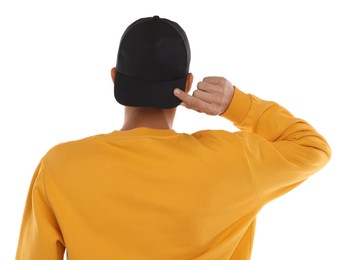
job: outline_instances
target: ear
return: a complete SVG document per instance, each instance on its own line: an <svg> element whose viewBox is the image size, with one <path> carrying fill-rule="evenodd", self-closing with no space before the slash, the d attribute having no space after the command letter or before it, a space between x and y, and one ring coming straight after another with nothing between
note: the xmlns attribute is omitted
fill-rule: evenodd
<svg viewBox="0 0 350 260"><path fill-rule="evenodd" d="M115 67L114 66L111 70L111 77L114 84L116 77L116 75L117 71Z"/></svg>
<svg viewBox="0 0 350 260"><path fill-rule="evenodd" d="M192 73L188 73L186 84L186 87L185 92L188 93L189 93L190 90L193 82L193 75Z"/></svg>

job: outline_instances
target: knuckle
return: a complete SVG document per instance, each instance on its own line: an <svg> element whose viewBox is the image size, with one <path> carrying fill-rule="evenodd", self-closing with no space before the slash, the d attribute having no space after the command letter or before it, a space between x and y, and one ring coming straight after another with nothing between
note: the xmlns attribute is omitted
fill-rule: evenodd
<svg viewBox="0 0 350 260"><path fill-rule="evenodd" d="M219 81L221 84L225 84L226 83L226 79L223 77L219 77Z"/></svg>
<svg viewBox="0 0 350 260"><path fill-rule="evenodd" d="M215 83L216 79L215 77L206 77L204 78L203 79L203 83L211 84Z"/></svg>

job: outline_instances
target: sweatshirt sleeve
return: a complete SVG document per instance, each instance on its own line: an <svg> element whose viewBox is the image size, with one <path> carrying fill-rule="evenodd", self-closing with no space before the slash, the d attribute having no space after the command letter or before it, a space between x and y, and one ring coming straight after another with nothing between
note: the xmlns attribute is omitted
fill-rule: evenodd
<svg viewBox="0 0 350 260"><path fill-rule="evenodd" d="M262 100L253 95L247 94L235 87L235 93L229 108L221 115L234 123L234 125L241 130L240 134L243 146L242 151L245 155L252 177L253 183L262 204L264 204L292 189L326 165L331 156L331 150L325 139L309 124L304 120L295 117L286 109L274 102Z"/></svg>
<svg viewBox="0 0 350 260"><path fill-rule="evenodd" d="M43 159L38 166L35 172L31 182L24 211L20 233L16 256L16 260L48 260L46 259L54 260L63 259L64 252L65 248L63 238L58 223L47 199L45 188L43 165Z"/></svg>

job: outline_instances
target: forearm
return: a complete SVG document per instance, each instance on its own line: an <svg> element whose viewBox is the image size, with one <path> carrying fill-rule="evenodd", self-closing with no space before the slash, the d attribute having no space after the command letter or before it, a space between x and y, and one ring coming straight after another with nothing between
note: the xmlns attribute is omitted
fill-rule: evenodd
<svg viewBox="0 0 350 260"><path fill-rule="evenodd" d="M313 156L319 157L320 151L329 159L331 152L329 146L323 137L309 124L305 121L295 117L287 110L285 108L274 102L262 100L255 96L243 92L236 88L235 89L235 93L231 103L227 110L221 115L233 122L240 130L253 133L261 136L278 146L277 142L284 142L282 141L292 142L306 148L304 149Z"/></svg>

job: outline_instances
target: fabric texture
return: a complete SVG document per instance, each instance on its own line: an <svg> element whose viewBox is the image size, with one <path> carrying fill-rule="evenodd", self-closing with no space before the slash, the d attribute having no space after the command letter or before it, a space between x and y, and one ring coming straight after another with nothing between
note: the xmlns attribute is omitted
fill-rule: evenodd
<svg viewBox="0 0 350 260"><path fill-rule="evenodd" d="M140 128L103 134L61 144L54 147L42 158L32 180L24 213L16 260L62 260L66 248L69 260L121 259L136 260L145 259L184 260L188 259L205 260L221 259L248 260L251 255L257 214L266 203L290 191L324 166L329 160L331 152L327 142L315 129L302 119L298 119L277 103L263 100L236 89L231 105L222 116L233 122L241 131L233 132L214 130L201 131L191 134L178 133L173 130L160 130L148 128Z"/></svg>

